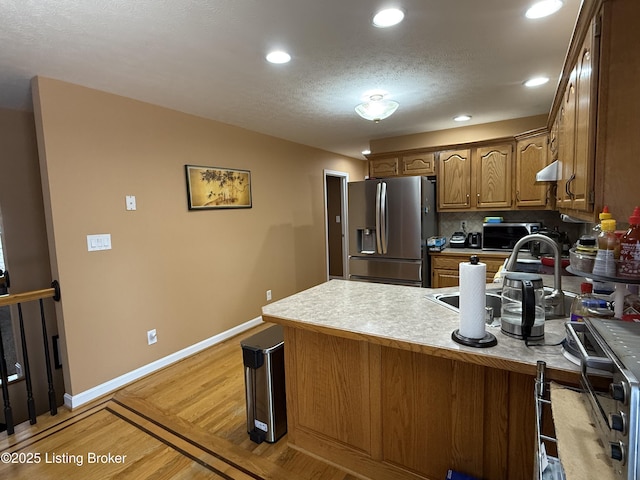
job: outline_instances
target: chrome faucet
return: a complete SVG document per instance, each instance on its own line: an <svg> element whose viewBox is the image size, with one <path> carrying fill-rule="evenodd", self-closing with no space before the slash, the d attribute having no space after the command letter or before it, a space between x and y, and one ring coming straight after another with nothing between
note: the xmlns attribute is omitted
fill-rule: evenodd
<svg viewBox="0 0 640 480"><path fill-rule="evenodd" d="M523 237L516 243L510 256L505 265L505 271L515 271L515 267L517 262L518 253L523 245L531 241L539 241L551 246L554 254L554 288L551 294L545 296L545 301L546 309L551 316L558 317L566 317L564 298L564 294L561 287L561 252L557 243L547 236L540 234L531 234Z"/></svg>

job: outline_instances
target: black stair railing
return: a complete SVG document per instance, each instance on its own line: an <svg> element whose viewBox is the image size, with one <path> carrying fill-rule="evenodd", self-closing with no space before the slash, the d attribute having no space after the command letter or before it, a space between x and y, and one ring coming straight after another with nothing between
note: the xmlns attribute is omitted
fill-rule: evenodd
<svg viewBox="0 0 640 480"><path fill-rule="evenodd" d="M0 296L0 307L4 306L17 305L19 318L20 335L23 358L23 370L25 381L27 397L27 407L30 424L36 424L36 411L31 376L25 329L25 324L22 311L22 304L26 302L35 301L39 302L41 324L44 344L45 364L48 386L48 401L51 415L57 415L57 408L47 331L43 300L47 298L52 298L56 301L60 301L60 289L58 281L53 281L51 288L15 294ZM2 339L0 334L0 380L2 384L2 391L6 429L8 435L14 434L14 428L13 413L9 396L8 379L8 372Z"/></svg>

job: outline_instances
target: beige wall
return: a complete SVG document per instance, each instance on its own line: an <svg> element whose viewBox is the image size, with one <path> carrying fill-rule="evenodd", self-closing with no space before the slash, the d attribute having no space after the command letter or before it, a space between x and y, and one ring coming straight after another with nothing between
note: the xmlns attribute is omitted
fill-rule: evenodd
<svg viewBox="0 0 640 480"><path fill-rule="evenodd" d="M377 153L443 146L483 141L505 137L511 137L518 134L544 127L547 125L548 114L515 119L436 131L372 140L370 144L371 153Z"/></svg>
<svg viewBox="0 0 640 480"><path fill-rule="evenodd" d="M47 243L34 120L33 113L0 108L0 211L2 222L2 235L8 270L11 278L11 294L49 288L52 280ZM48 411L47 388L42 331L40 321L40 312L37 302L28 302L22 305L37 413ZM23 381L10 384L10 396L14 419L17 424L27 418L25 386ZM56 319L53 300L44 300L49 345L52 349L51 337L57 333ZM61 371L57 369L54 373L54 384L59 404L62 402L63 387ZM15 340L20 344L17 309L14 305L12 314L14 325ZM18 361L25 364L19 356Z"/></svg>
<svg viewBox="0 0 640 480"><path fill-rule="evenodd" d="M364 162L144 103L47 78L35 78L33 83L34 103L53 274L60 282L63 294L58 310L59 324L64 330L68 368L65 378L67 392L72 396L259 316L268 288L276 300L326 280L324 234L323 168L347 172L352 180L364 178ZM237 210L187 211L184 164L216 166L251 170L254 208ZM87 252L86 234L111 233L112 251ZM125 211L125 195L136 195L138 210ZM148 347L145 332L157 328L158 343Z"/></svg>

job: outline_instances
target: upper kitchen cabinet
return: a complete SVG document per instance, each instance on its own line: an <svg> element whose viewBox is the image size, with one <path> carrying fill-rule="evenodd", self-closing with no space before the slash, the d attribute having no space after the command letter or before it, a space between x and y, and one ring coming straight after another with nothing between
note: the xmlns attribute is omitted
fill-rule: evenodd
<svg viewBox="0 0 640 480"><path fill-rule="evenodd" d="M396 176L398 175L398 171L399 158L396 156L392 157L384 158L378 158L369 160L369 176L373 178L378 178Z"/></svg>
<svg viewBox="0 0 640 480"><path fill-rule="evenodd" d="M398 176L435 175L435 152L411 152L409 153L394 153L391 157L389 154L379 157L374 155L369 157L369 177L376 178Z"/></svg>
<svg viewBox="0 0 640 480"><path fill-rule="evenodd" d="M638 202L637 186L638 170L637 158L640 151L640 118L638 114L640 75L640 36L636 32L636 24L640 14L640 3L636 0L585 0L582 5L548 123L551 133L557 128L557 149L561 178L558 182L557 205L560 211L588 221L596 221L597 214L606 204L619 219L629 214Z"/></svg>
<svg viewBox="0 0 640 480"><path fill-rule="evenodd" d="M403 155L401 158L401 173L404 175L435 175L435 152L426 152L424 153Z"/></svg>
<svg viewBox="0 0 640 480"><path fill-rule="evenodd" d="M550 183L544 182L536 182L536 173L549 164L550 155L549 136L544 129L531 132L516 137L515 188L515 206L520 209L529 207L537 209L546 208L553 208L553 200Z"/></svg>
<svg viewBox="0 0 640 480"><path fill-rule="evenodd" d="M490 210L510 209L512 205L512 143L476 147L472 149L456 150L440 152L439 157L438 182L438 207L440 211L453 210L485 209Z"/></svg>
<svg viewBox="0 0 640 480"><path fill-rule="evenodd" d="M509 209L512 205L512 154L513 148L512 143L494 146L480 147L473 151L472 162L472 175L475 181L475 208L496 209Z"/></svg>
<svg viewBox="0 0 640 480"><path fill-rule="evenodd" d="M593 61L597 53L598 39L593 20L589 25L577 59L570 72L558 115L558 156L561 172L557 194L557 207L585 212L592 212L594 199L594 158L595 148L594 135L597 75L597 63Z"/></svg>
<svg viewBox="0 0 640 480"><path fill-rule="evenodd" d="M457 209L469 209L471 206L471 149L464 149L462 150L456 150L440 152L439 157L438 180L438 210Z"/></svg>

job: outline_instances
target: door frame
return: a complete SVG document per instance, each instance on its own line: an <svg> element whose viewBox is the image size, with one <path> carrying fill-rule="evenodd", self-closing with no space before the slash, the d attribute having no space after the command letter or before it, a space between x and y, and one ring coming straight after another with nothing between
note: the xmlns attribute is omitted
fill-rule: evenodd
<svg viewBox="0 0 640 480"><path fill-rule="evenodd" d="M349 179L349 173L345 172L324 169L323 181L324 203L325 231L325 248L326 270L326 278L330 281L329 256L329 228L327 186L327 177L337 177L340 179L341 201L341 207L342 247L343 278L349 279L348 264L348 226L347 207L348 203L347 186Z"/></svg>

